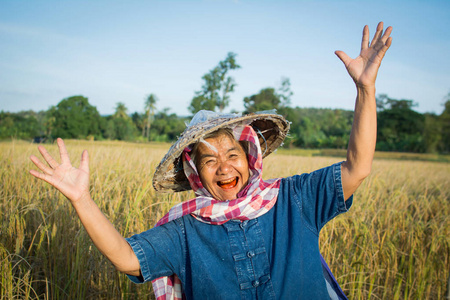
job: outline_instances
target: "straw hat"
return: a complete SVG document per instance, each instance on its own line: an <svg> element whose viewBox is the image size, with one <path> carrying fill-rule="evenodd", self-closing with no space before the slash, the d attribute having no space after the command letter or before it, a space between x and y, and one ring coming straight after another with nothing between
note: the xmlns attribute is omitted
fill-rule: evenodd
<svg viewBox="0 0 450 300"><path fill-rule="evenodd" d="M221 128L231 128L243 124L252 126L258 135L263 154L263 158L267 156L280 146L287 134L291 124L282 116L277 114L273 111L267 111L249 114L243 116L240 114L221 114L203 110L198 112L176 142L171 147L156 169L153 179L153 185L155 189L160 192L177 192L191 189L189 182L184 173L181 155L184 149L188 146L197 142L204 136Z"/></svg>

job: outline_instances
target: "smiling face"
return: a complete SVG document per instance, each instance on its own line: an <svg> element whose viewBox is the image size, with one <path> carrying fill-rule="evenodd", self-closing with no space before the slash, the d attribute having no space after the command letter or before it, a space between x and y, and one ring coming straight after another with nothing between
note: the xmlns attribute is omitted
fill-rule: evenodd
<svg viewBox="0 0 450 300"><path fill-rule="evenodd" d="M247 185L249 177L249 170L247 156L243 148L237 141L226 134L221 134L216 137L205 139L206 143L200 142L196 151L195 159L197 168L202 184L216 200L222 201L236 199L239 192Z"/></svg>

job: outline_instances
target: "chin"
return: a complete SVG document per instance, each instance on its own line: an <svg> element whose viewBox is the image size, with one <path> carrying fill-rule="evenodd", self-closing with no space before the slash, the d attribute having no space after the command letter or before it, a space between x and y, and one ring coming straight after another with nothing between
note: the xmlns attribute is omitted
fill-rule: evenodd
<svg viewBox="0 0 450 300"><path fill-rule="evenodd" d="M220 200L218 201L224 201L233 200L237 198L237 196L238 192L230 192L232 191L224 193L219 194L219 195Z"/></svg>

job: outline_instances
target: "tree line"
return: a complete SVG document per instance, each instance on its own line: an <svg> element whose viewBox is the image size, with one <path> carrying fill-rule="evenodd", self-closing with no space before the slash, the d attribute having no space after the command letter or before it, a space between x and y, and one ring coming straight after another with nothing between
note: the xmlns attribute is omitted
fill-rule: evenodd
<svg viewBox="0 0 450 300"><path fill-rule="evenodd" d="M113 115L101 116L95 106L91 105L86 97L79 95L66 98L45 111L0 112L0 139L4 140L9 138L32 140L39 142L53 140L57 137L76 139L112 140L174 142L185 128L191 117L182 117L170 112L169 107L158 111L155 106L159 100L156 95L150 94L145 99L142 112L129 113L125 104L121 102L117 103ZM243 99L244 113L248 113L275 109L292 122L289 135L283 147L318 148L330 148L345 149L348 143L353 119L353 111L337 109L291 107L291 91L289 78L282 78L279 88L270 87L264 88L257 93ZM412 110L416 105L413 100L393 99L384 94L378 95L377 100L378 119L377 150L426 153L450 153L450 92L444 102L444 111L439 115L428 113L422 114ZM229 105L230 95L235 89L236 83L230 73L240 68L236 60L236 53L229 52L226 58L202 77L203 84L200 90L195 92L188 109L193 114L202 109L222 112Z"/></svg>

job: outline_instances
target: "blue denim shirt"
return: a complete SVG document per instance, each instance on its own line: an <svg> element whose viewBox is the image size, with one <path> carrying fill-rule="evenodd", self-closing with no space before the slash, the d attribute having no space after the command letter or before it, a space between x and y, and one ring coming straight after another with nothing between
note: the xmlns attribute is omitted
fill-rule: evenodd
<svg viewBox="0 0 450 300"><path fill-rule="evenodd" d="M339 214L348 210L352 203L352 197L345 202L342 188L340 163L309 173L282 179L277 202L269 212L258 218L242 222L236 220L232 220L222 225L212 225L203 223L188 215L127 239L139 259L142 277L128 276L134 282L139 283L175 273L181 280L187 299L330 299L324 277L318 243L320 229L330 220Z"/></svg>

